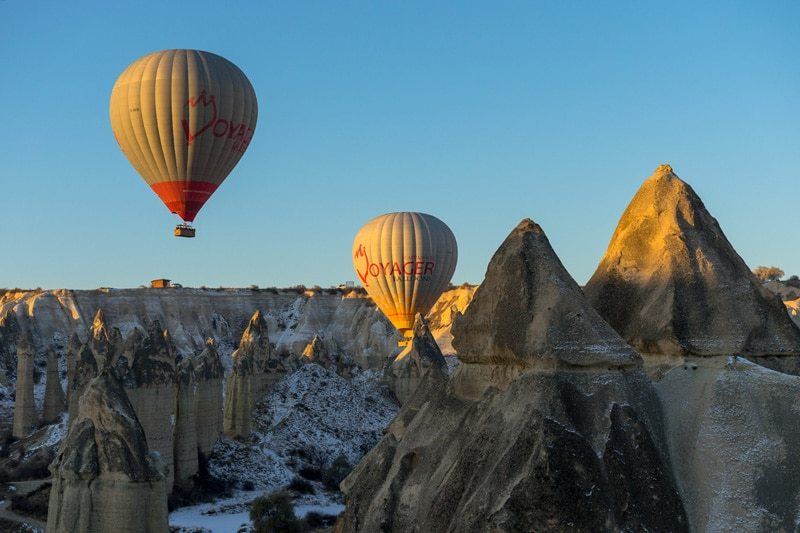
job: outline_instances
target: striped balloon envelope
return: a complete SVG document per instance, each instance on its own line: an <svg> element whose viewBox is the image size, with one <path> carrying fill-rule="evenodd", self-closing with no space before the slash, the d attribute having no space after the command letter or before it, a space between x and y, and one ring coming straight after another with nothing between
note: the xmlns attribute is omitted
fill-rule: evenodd
<svg viewBox="0 0 800 533"><path fill-rule="evenodd" d="M450 282L456 266L458 253L456 240L450 228L436 217L424 213L408 212L399 212L382 215L367 222L356 235L352 248L354 270L367 292L379 308L406 339L410 337L416 313L427 314Z"/></svg>
<svg viewBox="0 0 800 533"><path fill-rule="evenodd" d="M242 71L228 60L212 53L194 50L175 49L151 53L133 62L118 78L113 88L110 101L111 126L120 148L133 166L169 209L187 222L192 222L204 204L230 173L248 147L255 129L258 111L254 89Z"/></svg>

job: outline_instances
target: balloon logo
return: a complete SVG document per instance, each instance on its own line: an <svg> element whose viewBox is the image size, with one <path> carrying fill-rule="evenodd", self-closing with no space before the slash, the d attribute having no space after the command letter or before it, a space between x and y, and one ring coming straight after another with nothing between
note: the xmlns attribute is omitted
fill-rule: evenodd
<svg viewBox="0 0 800 533"><path fill-rule="evenodd" d="M416 314L427 314L451 280L457 261L457 244L452 232L440 219L427 214L411 212L401 212L383 215L370 220L356 235L353 245L353 263L355 272L369 295L390 321L406 338L410 336Z"/></svg>
<svg viewBox="0 0 800 533"><path fill-rule="evenodd" d="M118 78L112 91L110 102L110 117L112 129L119 146L132 165L172 213L181 217L185 223L192 222L202 207L230 173L250 144L256 125L258 110L254 89L242 71L226 59L208 52L181 49L156 52L134 61ZM194 236L194 229L186 223L176 227L176 236Z"/></svg>

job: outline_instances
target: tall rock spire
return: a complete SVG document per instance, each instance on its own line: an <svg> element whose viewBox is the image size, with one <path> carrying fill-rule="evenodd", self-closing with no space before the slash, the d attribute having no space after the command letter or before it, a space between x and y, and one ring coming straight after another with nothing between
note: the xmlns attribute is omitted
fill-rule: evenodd
<svg viewBox="0 0 800 533"><path fill-rule="evenodd" d="M631 344L645 354L681 355L718 355L739 354L751 356L800 354L800 331L792 323L779 299L762 286L730 243L695 191L675 174L669 165L661 165L642 185L621 217L604 257L585 288L586 295L598 312Z"/></svg>
<svg viewBox="0 0 800 533"><path fill-rule="evenodd" d="M62 388L59 373L57 356L52 348L47 350L46 385L44 399L42 418L43 422L50 423L57 421L66 408L64 392Z"/></svg>
<svg viewBox="0 0 800 533"><path fill-rule="evenodd" d="M33 338L30 331L26 331L18 338L16 347L17 353L17 372L16 393L14 407L13 428L12 433L14 437L23 438L36 428L38 424L38 417L35 404L33 387L35 347Z"/></svg>
<svg viewBox="0 0 800 533"><path fill-rule="evenodd" d="M123 388L109 368L88 383L80 402L76 418L71 425L67 436L50 468L53 476L48 512L47 531L57 533L78 531L153 532L167 532L168 526L166 488L160 459L149 451L145 434Z"/></svg>
<svg viewBox="0 0 800 533"><path fill-rule="evenodd" d="M239 346L232 354L233 368L227 382L223 423L225 434L233 438L247 437L251 431L251 414L256 402L279 380L288 372L283 360L276 357L270 344L266 323L260 311L256 310L242 336Z"/></svg>
<svg viewBox="0 0 800 533"><path fill-rule="evenodd" d="M580 288L563 266L539 225L526 218L513 230L494 255L488 267L485 280L478 289L467 311L453 326L454 346L461 361L473 363L501 363L531 366L554 363L578 366L607 365L623 366L640 364L640 358L597 313L586 300Z"/></svg>
<svg viewBox="0 0 800 533"><path fill-rule="evenodd" d="M197 384L195 401L197 412L202 414L196 418L197 447L200 454L209 455L214 445L223 432L223 389L224 369L213 339L207 339L204 350L193 359L195 364L194 373Z"/></svg>
<svg viewBox="0 0 800 533"><path fill-rule="evenodd" d="M436 372L441 373L443 378L446 371L446 362L439 348L430 331L427 320L417 313L412 330L413 335L408 345L395 359L386 371L390 387L401 404L405 404L415 391L424 377L430 372Z"/></svg>

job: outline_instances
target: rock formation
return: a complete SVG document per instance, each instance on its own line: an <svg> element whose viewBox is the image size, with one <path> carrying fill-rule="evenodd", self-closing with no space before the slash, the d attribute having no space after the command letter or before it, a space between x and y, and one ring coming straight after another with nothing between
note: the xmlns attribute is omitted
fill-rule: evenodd
<svg viewBox="0 0 800 533"><path fill-rule="evenodd" d="M177 367L177 398L174 434L174 456L175 484L184 488L192 486L192 479L198 471L197 409L196 400L196 386L194 362L190 357L180 362Z"/></svg>
<svg viewBox="0 0 800 533"><path fill-rule="evenodd" d="M794 355L800 348L800 333L792 324L780 301L760 285L735 251L693 190L664 164L642 186L623 215L606 254L585 290L600 313L631 343L640 348L654 375L661 380L655 385L662 402L667 424L669 449L692 529L698 531L795 531L800 510L800 410L795 403L800 393L800 377L774 372L736 356L743 355L764 365L800 373Z"/></svg>
<svg viewBox="0 0 800 533"><path fill-rule="evenodd" d="M448 382L441 373L429 372L393 422L384 437L341 485L346 495L346 510L337 523L338 531L532 531L687 530L686 514L669 469L659 405L638 355L597 315L553 252L540 227L526 219L509 236L490 262L485 280L466 312L454 327L454 345L463 361Z"/></svg>
<svg viewBox="0 0 800 533"><path fill-rule="evenodd" d="M171 493L174 477L173 457L174 445L173 441L177 390L176 384L175 355L168 335L157 321L150 324L145 333L137 329L130 333L124 343L124 348L119 351L113 343L109 346L111 352L120 352L119 359L115 366L126 390L129 399L143 428L150 450L160 453L167 471L166 482L167 490Z"/></svg>
<svg viewBox="0 0 800 533"><path fill-rule="evenodd" d="M266 323L260 311L256 311L243 334L239 346L232 355L233 367L227 382L223 421L225 434L232 438L245 438L251 433L251 414L256 402L279 380L289 371L283 361L275 355L269 341Z"/></svg>
<svg viewBox="0 0 800 533"><path fill-rule="evenodd" d="M83 345L76 333L73 333L70 337L68 341L65 353L67 372L67 399L69 396L69 392L73 382L74 384L78 358Z"/></svg>
<svg viewBox="0 0 800 533"><path fill-rule="evenodd" d="M17 358L17 376L12 435L17 438L22 438L26 436L38 426L38 417L34 397L34 367L35 347L31 333L29 331L21 334L16 344Z"/></svg>
<svg viewBox="0 0 800 533"><path fill-rule="evenodd" d="M81 531L112 531L121 533L166 532L168 527L166 489L159 458L149 452L144 432L128 399L124 390L108 368L88 384L81 398L77 415L59 452L51 466L53 479L48 510L47 531L54 533Z"/></svg>
<svg viewBox="0 0 800 533"><path fill-rule="evenodd" d="M65 401L65 396L61 384L58 366L58 360L57 356L53 350L49 349L47 353L46 372L46 386L44 398L42 418L44 423L52 423L58 420L66 408Z"/></svg>
<svg viewBox="0 0 800 533"><path fill-rule="evenodd" d="M12 309L0 310L0 368L7 379L16 372L16 343L18 338L22 331L16 315Z"/></svg>
<svg viewBox="0 0 800 533"><path fill-rule="evenodd" d="M717 222L691 187L676 176L669 165L661 165L642 185L621 217L605 255L585 288L587 297L602 316L631 344L644 354L646 362L653 364L679 365L681 356L696 355L741 354L750 357L800 355L800 331L792 324L782 303L757 280L726 238Z"/></svg>
<svg viewBox="0 0 800 533"><path fill-rule="evenodd" d="M80 398L85 388L88 384L98 373L98 366L93 352L88 343L80 346L74 357L74 367L72 380L68 381L68 394L67 392L68 403L69 423L71 424L77 415Z"/></svg>
<svg viewBox="0 0 800 533"><path fill-rule="evenodd" d="M305 362L315 363L332 370L345 377L350 377L353 369L357 366L353 360L347 354L340 350L335 340L315 335L311 342L303 350L302 355L305 359Z"/></svg>
<svg viewBox="0 0 800 533"><path fill-rule="evenodd" d="M209 339L203 352L193 358L194 364L194 376L197 384L195 388L196 392L195 400L196 410L201 415L196 417L196 436L199 453L208 456L214 445L223 433L223 391L224 369L213 340Z"/></svg>
<svg viewBox="0 0 800 533"><path fill-rule="evenodd" d="M440 349L428 327L428 323L419 313L415 319L413 330L413 336L409 344L386 369L385 373L390 388L401 404L405 403L412 395L426 374L432 372L446 373L446 363Z"/></svg>

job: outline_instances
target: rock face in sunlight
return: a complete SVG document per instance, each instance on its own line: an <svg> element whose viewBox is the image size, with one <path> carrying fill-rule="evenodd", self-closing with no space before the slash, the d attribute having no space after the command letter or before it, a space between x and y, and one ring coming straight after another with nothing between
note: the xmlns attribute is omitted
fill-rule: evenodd
<svg viewBox="0 0 800 533"><path fill-rule="evenodd" d="M51 466L53 477L48 513L47 530L55 533L80 531L151 532L168 532L166 487L160 459L148 450L146 437L123 388L108 368L87 384L85 391L81 398L77 414L63 445Z"/></svg>
<svg viewBox="0 0 800 533"><path fill-rule="evenodd" d="M44 423L52 423L58 420L66 408L64 393L61 384L58 368L58 360L54 351L51 349L47 351L46 374L46 387L45 391L42 418Z"/></svg>
<svg viewBox="0 0 800 533"><path fill-rule="evenodd" d="M781 301L757 280L726 238L717 222L691 187L675 175L669 165L662 165L642 185L621 217L605 255L585 288L587 297L602 316L651 363L680 364L680 357L728 354L740 354L750 357L800 355L800 330L793 326Z"/></svg>
<svg viewBox="0 0 800 533"><path fill-rule="evenodd" d="M38 417L34 397L34 364L35 348L31 332L26 332L21 335L16 344L17 360L17 376L16 393L14 407L13 428L12 435L17 438L23 438L36 428L38 424Z"/></svg>
<svg viewBox="0 0 800 533"><path fill-rule="evenodd" d="M585 290L600 313L631 343L641 349L653 375L660 379L655 385L662 402L669 430L667 441L692 528L698 531L794 530L800 511L800 456L795 452L800 444L800 410L795 399L800 395L800 377L769 370L759 365L799 374L796 355L800 349L800 331L793 325L780 300L762 286L739 257L693 190L676 176L668 166L661 166L642 186L623 215L606 254ZM743 355L759 364L755 365L737 355Z"/></svg>
<svg viewBox="0 0 800 533"><path fill-rule="evenodd" d="M274 384L287 374L290 368L284 358L279 358L274 352L269 342L268 327L261 312L256 310L243 334L239 347L232 355L233 367L227 382L223 423L225 434L232 438L245 438L251 433L251 418L253 407Z"/></svg>
<svg viewBox="0 0 800 533"><path fill-rule="evenodd" d="M423 317L417 314L413 328L413 336L409 344L396 358L386 370L387 381L391 390L402 405L410 398L424 377L430 372L446 374L446 362L439 347L434 339L427 322Z"/></svg>
<svg viewBox="0 0 800 533"><path fill-rule="evenodd" d="M526 219L512 232L491 260L485 280L454 330L454 344L463 360L449 380L441 373L428 373L390 426L386 435L342 484L348 507L337 524L338 531L464 531L659 530L682 531L689 529L681 500L671 474L659 404L638 356L591 308L552 250L540 226Z"/></svg>

